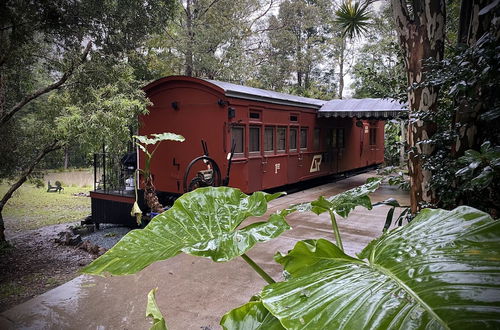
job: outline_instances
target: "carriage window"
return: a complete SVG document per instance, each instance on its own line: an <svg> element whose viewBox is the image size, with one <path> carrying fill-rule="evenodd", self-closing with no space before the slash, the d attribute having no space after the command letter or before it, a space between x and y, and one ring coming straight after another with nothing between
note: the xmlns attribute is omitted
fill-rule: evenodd
<svg viewBox="0 0 500 330"><path fill-rule="evenodd" d="M300 148L303 149L307 149L307 135L308 129L306 128L301 128L300 131Z"/></svg>
<svg viewBox="0 0 500 330"><path fill-rule="evenodd" d="M284 152L286 148L286 128L284 127L278 127L277 130L277 147L278 151Z"/></svg>
<svg viewBox="0 0 500 330"><path fill-rule="evenodd" d="M293 127L294 128L290 128L290 142L289 149L292 150L296 150L297 148L297 128Z"/></svg>
<svg viewBox="0 0 500 330"><path fill-rule="evenodd" d="M335 148L343 148L345 147L344 142L344 129L342 128L334 128L332 131L332 147Z"/></svg>
<svg viewBox="0 0 500 330"><path fill-rule="evenodd" d="M370 128L369 133L370 133L370 137L369 142L370 140L370 145L376 145L376 141L377 129L375 128Z"/></svg>
<svg viewBox="0 0 500 330"><path fill-rule="evenodd" d="M313 142L315 151L320 149L320 128L315 128L314 131L314 140Z"/></svg>
<svg viewBox="0 0 500 330"><path fill-rule="evenodd" d="M250 136L249 143L249 152L259 152L260 150L260 127L258 127L252 126L254 127L250 127L250 131L249 138Z"/></svg>
<svg viewBox="0 0 500 330"><path fill-rule="evenodd" d="M267 127L265 128L264 137L264 151L273 151L274 149L274 127Z"/></svg>
<svg viewBox="0 0 500 330"><path fill-rule="evenodd" d="M260 119L260 112L250 112L249 117L252 119L256 119L256 120Z"/></svg>
<svg viewBox="0 0 500 330"><path fill-rule="evenodd" d="M235 149L234 154L240 153L242 154L244 150L243 151L244 132L244 128L240 126L235 126L237 127L232 127L232 141L234 141L235 145Z"/></svg>
<svg viewBox="0 0 500 330"><path fill-rule="evenodd" d="M337 138L338 148L343 148L345 147L344 142L344 130L343 128L339 128L337 131Z"/></svg>
<svg viewBox="0 0 500 330"><path fill-rule="evenodd" d="M297 122L298 120L298 116L296 115L291 115L290 117L290 121L293 122Z"/></svg>
<svg viewBox="0 0 500 330"><path fill-rule="evenodd" d="M343 128L339 128L337 132L338 132L337 140L338 146L339 148L343 148L345 147L344 142L344 130Z"/></svg>

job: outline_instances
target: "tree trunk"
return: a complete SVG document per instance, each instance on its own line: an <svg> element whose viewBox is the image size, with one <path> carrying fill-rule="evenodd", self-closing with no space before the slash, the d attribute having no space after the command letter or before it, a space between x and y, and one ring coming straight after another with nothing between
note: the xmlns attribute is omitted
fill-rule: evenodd
<svg viewBox="0 0 500 330"><path fill-rule="evenodd" d="M40 150L37 156L33 161L29 167L23 172L16 183L14 183L4 195L0 201L0 241L5 241L5 227L3 217L3 211L4 207L15 191L27 180L28 176L32 173L35 168L40 162L48 153L52 152L61 148L61 146L58 141L54 141L54 142L44 148L45 149Z"/></svg>
<svg viewBox="0 0 500 330"><path fill-rule="evenodd" d="M191 9L191 0L187 0L185 11L186 15L186 19L187 41L185 57L185 76L193 76L193 52L194 42L193 19L193 15Z"/></svg>
<svg viewBox="0 0 500 330"><path fill-rule="evenodd" d="M400 151L400 162L399 166L402 167L405 165L406 159L405 160L406 147L404 142L408 140L407 139L406 125L404 120L401 120L400 123L401 135L400 142L401 140Z"/></svg>
<svg viewBox="0 0 500 330"><path fill-rule="evenodd" d="M339 81L338 98L341 99L343 98L344 80L344 66L345 52L346 40L344 36L341 41L341 46L339 60Z"/></svg>
<svg viewBox="0 0 500 330"><path fill-rule="evenodd" d="M67 145L64 149L64 169L67 170L69 165L69 151Z"/></svg>
<svg viewBox="0 0 500 330"><path fill-rule="evenodd" d="M426 68L423 61L429 59L440 61L443 57L444 47L445 21L445 0L436 0L414 1L411 16L408 10L406 0L392 0L393 15L395 20L400 44L405 53L405 63L407 71L408 86L421 83L426 79ZM418 112L435 112L437 108L438 89L431 87L409 88L408 97L410 117L408 131L408 142L409 148L408 159L410 182L410 192L411 210L414 214L421 208L422 204L435 203L435 197L429 187L431 172L423 168L423 157L433 154L433 146L424 142L435 133L435 122L425 121L414 115Z"/></svg>

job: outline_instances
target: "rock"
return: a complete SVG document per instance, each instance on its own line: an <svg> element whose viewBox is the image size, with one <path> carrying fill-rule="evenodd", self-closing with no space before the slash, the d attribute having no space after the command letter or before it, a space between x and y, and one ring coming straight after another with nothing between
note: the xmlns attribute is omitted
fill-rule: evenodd
<svg viewBox="0 0 500 330"><path fill-rule="evenodd" d="M100 251L101 247L100 249L99 246L96 245L87 240L85 240L80 244L79 248L88 252L92 254L98 255Z"/></svg>
<svg viewBox="0 0 500 330"><path fill-rule="evenodd" d="M79 235L75 235L70 231L63 231L58 234L58 239L57 237L54 241L59 244L66 245L75 246L81 243L82 241L81 236Z"/></svg>
<svg viewBox="0 0 500 330"><path fill-rule="evenodd" d="M80 235L76 235L72 236L69 240L69 244L67 245L74 246L75 246L81 243L82 243L82 239Z"/></svg>

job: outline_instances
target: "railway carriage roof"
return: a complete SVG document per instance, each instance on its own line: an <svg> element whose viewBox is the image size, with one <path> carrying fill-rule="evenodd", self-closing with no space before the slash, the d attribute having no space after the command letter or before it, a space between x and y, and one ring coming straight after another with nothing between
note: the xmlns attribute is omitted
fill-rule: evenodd
<svg viewBox="0 0 500 330"><path fill-rule="evenodd" d="M407 112L407 105L400 103L393 99L366 98L362 99L352 99L332 100L325 103L318 111L318 117L356 117L361 119L368 118L384 119L393 118L403 113Z"/></svg>
<svg viewBox="0 0 500 330"><path fill-rule="evenodd" d="M213 80L205 80L208 82L224 90L226 96L257 101L260 101L278 104L296 106L318 109L327 101L311 98L304 97L283 93L277 92L235 84Z"/></svg>
<svg viewBox="0 0 500 330"><path fill-rule="evenodd" d="M225 82L214 80L202 79L184 76L170 76L156 80L143 88L146 92L165 83L173 83L187 81L214 87L225 94L225 96L256 101L313 109L318 110L318 117L356 117L362 119L368 118L383 119L393 118L402 113L407 112L407 106L392 99L379 99L373 98L334 100L328 101L277 92Z"/></svg>

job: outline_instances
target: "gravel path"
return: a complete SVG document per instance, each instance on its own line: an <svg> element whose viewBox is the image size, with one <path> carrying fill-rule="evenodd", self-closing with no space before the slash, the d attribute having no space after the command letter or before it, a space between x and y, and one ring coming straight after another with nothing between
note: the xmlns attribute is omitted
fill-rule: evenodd
<svg viewBox="0 0 500 330"><path fill-rule="evenodd" d="M110 249L113 246L126 234L132 229L128 227L124 227L119 225L109 224L100 224L100 229L93 232L93 233L82 235L82 240L88 240L92 243L106 249Z"/></svg>

